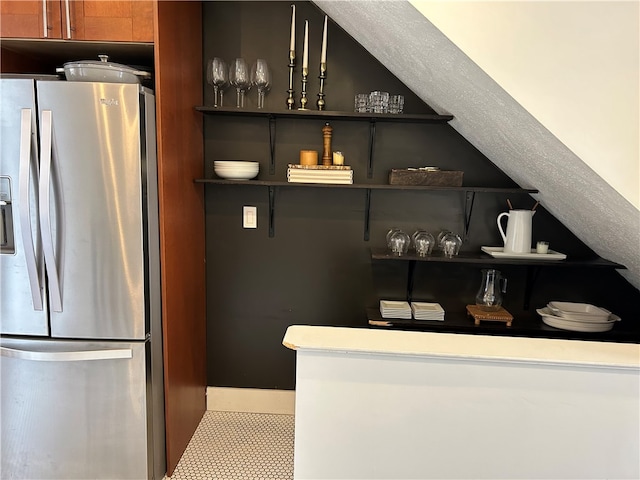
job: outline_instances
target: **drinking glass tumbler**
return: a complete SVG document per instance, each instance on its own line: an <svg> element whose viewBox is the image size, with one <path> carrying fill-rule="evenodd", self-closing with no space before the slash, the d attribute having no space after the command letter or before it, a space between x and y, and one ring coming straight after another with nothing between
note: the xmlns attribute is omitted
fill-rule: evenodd
<svg viewBox="0 0 640 480"><path fill-rule="evenodd" d="M369 112L369 94L364 93L360 93L355 95L355 104L354 108L355 112L364 113Z"/></svg>
<svg viewBox="0 0 640 480"><path fill-rule="evenodd" d="M389 104L389 93L380 91L372 91L369 96L369 102L370 112L377 113L387 113Z"/></svg>
<svg viewBox="0 0 640 480"><path fill-rule="evenodd" d="M404 95L391 95L389 98L389 105L388 109L390 114L399 114L403 113L404 99Z"/></svg>

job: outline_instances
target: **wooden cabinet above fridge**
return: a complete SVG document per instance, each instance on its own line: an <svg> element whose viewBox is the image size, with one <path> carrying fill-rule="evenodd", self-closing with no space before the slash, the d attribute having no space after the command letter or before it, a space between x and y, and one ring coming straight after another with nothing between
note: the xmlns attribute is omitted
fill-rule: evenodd
<svg viewBox="0 0 640 480"><path fill-rule="evenodd" d="M71 0L48 0L42 1L30 0L15 2L4 2L0 5L1 27L0 35L4 38L54 39L100 41L147 42L153 42L153 1L93 1Z"/></svg>

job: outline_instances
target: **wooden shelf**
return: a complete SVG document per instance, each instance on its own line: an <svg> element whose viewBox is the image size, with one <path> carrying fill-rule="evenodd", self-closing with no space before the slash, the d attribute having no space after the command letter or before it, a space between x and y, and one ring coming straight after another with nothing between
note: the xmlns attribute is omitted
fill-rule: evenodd
<svg viewBox="0 0 640 480"><path fill-rule="evenodd" d="M483 252L462 252L458 255L450 258L446 257L439 252L423 257L411 252L405 255L399 256L392 254L388 249L382 248L371 248L371 258L375 260L402 261L441 263L457 263L481 265L516 265L542 267L546 266L553 267L560 267L577 268L575 267L626 269L624 265L598 257L592 258L568 258L564 260L543 260L527 259L495 258L490 255Z"/></svg>
<svg viewBox="0 0 640 480"><path fill-rule="evenodd" d="M453 119L453 115L423 114L383 114L351 112L329 111L305 110L294 110L270 111L259 109L241 109L229 107L196 106L195 109L204 114L252 117L277 118L299 118L329 120L363 121L374 122L428 123L446 123Z"/></svg>
<svg viewBox="0 0 640 480"><path fill-rule="evenodd" d="M377 184L327 184L299 183L283 181L263 180L231 180L208 178L195 179L196 183L224 185L236 185L289 187L332 188L363 189L374 190L384 190L425 191L429 190L436 191L464 192L487 193L522 194L528 193L533 194L538 193L537 189L506 188L484 187L464 187L420 186Z"/></svg>
<svg viewBox="0 0 640 480"><path fill-rule="evenodd" d="M410 302L413 298L413 292L415 269L418 262L422 262L446 264L465 264L488 268L503 265L510 265L521 266L527 269L527 274L524 289L524 300L523 309L529 311L532 292L541 268L586 268L627 269L624 265L598 257L590 258L570 258L563 260L548 260L495 258L483 252L462 252L458 255L453 257L445 257L440 251L427 256L419 256L413 252L400 256L395 255L385 248L371 248L371 260L408 262L408 273L406 289L406 300Z"/></svg>
<svg viewBox="0 0 640 480"><path fill-rule="evenodd" d="M312 183L300 183L283 181L261 180L233 180L200 178L193 180L197 183L216 185L241 186L257 186L268 187L269 193L269 236L274 237L275 188L279 187L290 188L319 188L365 190L366 194L365 204L364 237L365 241L369 241L369 227L371 196L371 190L404 191L433 191L462 192L466 194L465 205L465 227L464 234L466 238L473 206L473 199L476 193L493 193L510 194L537 193L538 191L534 189L508 188L476 187L411 186L405 185L371 184L334 184Z"/></svg>
<svg viewBox="0 0 640 480"><path fill-rule="evenodd" d="M445 124L453 119L453 115L423 114L385 114L350 112L334 111L302 110L291 110L269 111L262 109L243 109L228 107L196 106L195 110L204 114L226 116L261 118L268 119L270 152L269 174L273 175L275 171L275 159L276 127L277 119L292 119L339 120L369 122L369 156L367 164L367 178L373 178L374 139L376 135L376 123L406 123L429 124Z"/></svg>

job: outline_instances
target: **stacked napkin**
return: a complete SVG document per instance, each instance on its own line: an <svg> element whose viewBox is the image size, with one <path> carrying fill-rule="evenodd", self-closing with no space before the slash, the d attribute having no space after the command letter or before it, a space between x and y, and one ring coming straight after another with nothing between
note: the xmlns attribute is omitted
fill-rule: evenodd
<svg viewBox="0 0 640 480"><path fill-rule="evenodd" d="M404 301L400 301L380 300L380 311L383 318L411 319L412 313L411 308L408 302Z"/></svg>
<svg viewBox="0 0 640 480"><path fill-rule="evenodd" d="M419 302L411 302L411 309L413 314L413 318L417 320L433 320L444 321L444 311L442 307L439 303Z"/></svg>

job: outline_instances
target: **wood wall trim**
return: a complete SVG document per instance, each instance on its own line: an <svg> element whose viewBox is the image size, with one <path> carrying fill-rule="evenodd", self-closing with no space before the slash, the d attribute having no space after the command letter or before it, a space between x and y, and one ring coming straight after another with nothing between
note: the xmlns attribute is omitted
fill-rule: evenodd
<svg viewBox="0 0 640 480"><path fill-rule="evenodd" d="M203 175L203 117L193 107L202 104L202 7L200 1L157 1L154 10L154 27L158 154L162 285L167 474L172 474L206 409L206 326L204 220L204 194L202 185L195 184L193 180Z"/></svg>

